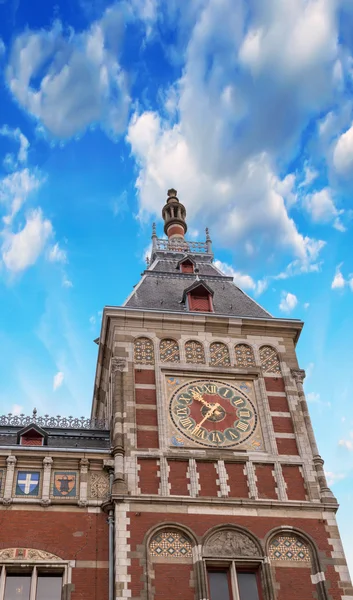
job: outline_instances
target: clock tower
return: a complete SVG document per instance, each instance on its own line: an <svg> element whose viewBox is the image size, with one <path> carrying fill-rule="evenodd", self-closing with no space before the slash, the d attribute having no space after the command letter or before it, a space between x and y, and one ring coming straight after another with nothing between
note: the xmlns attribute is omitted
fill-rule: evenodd
<svg viewBox="0 0 353 600"><path fill-rule="evenodd" d="M114 470L111 500L105 504L114 530L114 574L110 597L116 600L304 600L349 600L353 593L335 516L338 504L326 482L322 460L316 444L303 388L305 373L298 365L296 347L303 325L302 320L274 318L215 267L209 231L204 242L187 240L186 210L172 188L162 211L166 238L158 238L153 224L151 256L139 282L122 307L104 308L91 418L109 420Z"/></svg>

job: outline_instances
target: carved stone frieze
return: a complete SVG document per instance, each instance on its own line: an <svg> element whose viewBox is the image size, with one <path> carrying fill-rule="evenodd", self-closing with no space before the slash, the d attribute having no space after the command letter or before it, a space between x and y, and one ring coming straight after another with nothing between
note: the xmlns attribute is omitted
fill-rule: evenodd
<svg viewBox="0 0 353 600"><path fill-rule="evenodd" d="M293 379L297 382L295 383L299 383L303 384L304 380L306 376L305 370L301 369L295 370L296 369L292 369L291 372Z"/></svg>
<svg viewBox="0 0 353 600"><path fill-rule="evenodd" d="M90 475L90 497L94 499L106 499L109 495L109 478L108 474L100 472L92 472Z"/></svg>
<svg viewBox="0 0 353 600"><path fill-rule="evenodd" d="M114 373L118 371L122 372L125 370L126 364L126 359L122 357L119 357L115 356L111 358L111 372Z"/></svg>
<svg viewBox="0 0 353 600"><path fill-rule="evenodd" d="M48 552L42 550L27 548L9 548L0 550L0 561L7 560L18 560L39 561L37 560L46 561L54 561L56 562L61 560L60 558Z"/></svg>
<svg viewBox="0 0 353 600"><path fill-rule="evenodd" d="M242 556L250 557L259 556L259 551L256 545L246 534L233 530L225 530L214 533L208 540L204 549L204 554L208 556L225 556L229 557Z"/></svg>

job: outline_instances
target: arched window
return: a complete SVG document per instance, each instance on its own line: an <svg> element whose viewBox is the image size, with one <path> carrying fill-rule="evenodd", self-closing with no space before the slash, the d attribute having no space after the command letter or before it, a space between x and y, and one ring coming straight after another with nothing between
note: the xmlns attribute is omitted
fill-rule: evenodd
<svg viewBox="0 0 353 600"><path fill-rule="evenodd" d="M262 368L264 372L269 373L281 374L280 364L278 355L276 351L273 347L269 346L262 346L260 349L260 359Z"/></svg>
<svg viewBox="0 0 353 600"><path fill-rule="evenodd" d="M213 342L210 346L210 364L213 366L226 366L226 367L230 366L230 359L228 347L224 344L220 342Z"/></svg>
<svg viewBox="0 0 353 600"><path fill-rule="evenodd" d="M161 362L180 362L180 358L179 347L178 343L172 339L163 339L160 343L160 358Z"/></svg>
<svg viewBox="0 0 353 600"><path fill-rule="evenodd" d="M154 364L154 353L153 342L148 338L145 337L135 338L134 345L134 357L135 363L141 364L152 365Z"/></svg>
<svg viewBox="0 0 353 600"><path fill-rule="evenodd" d="M275 536L271 541L269 545L269 557L272 562L278 561L292 563L304 563L304 566L310 565L311 559L310 551L308 545L295 534L282 533Z"/></svg>
<svg viewBox="0 0 353 600"><path fill-rule="evenodd" d="M177 530L170 529L166 529L156 533L151 539L149 545L149 552L152 557L161 557L166 559L187 558L192 558L192 544L190 538L183 533Z"/></svg>
<svg viewBox="0 0 353 600"><path fill-rule="evenodd" d="M190 340L185 343L185 348L186 362L188 363L201 364L205 364L205 356L204 349L203 345L199 342L194 340Z"/></svg>
<svg viewBox="0 0 353 600"><path fill-rule="evenodd" d="M255 366L255 361L254 354L252 349L249 345L245 344L239 344L235 346L235 362L236 366L242 368L246 367Z"/></svg>

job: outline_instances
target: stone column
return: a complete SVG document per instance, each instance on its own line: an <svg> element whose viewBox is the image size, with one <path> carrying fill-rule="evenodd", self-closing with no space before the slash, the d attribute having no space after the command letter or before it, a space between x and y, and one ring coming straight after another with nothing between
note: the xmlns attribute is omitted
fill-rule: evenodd
<svg viewBox="0 0 353 600"><path fill-rule="evenodd" d="M113 454L114 458L114 472L113 493L119 494L127 492L127 487L124 475L124 457L125 453L124 432L124 408L123 385L123 372L126 367L126 362L125 358L119 357L112 357L110 366L112 381L113 398L112 399L112 429L111 433Z"/></svg>
<svg viewBox="0 0 353 600"><path fill-rule="evenodd" d="M275 479L277 487L278 497L279 500L283 501L287 501L288 499L286 490L286 486L282 471L282 467L280 463L277 461L275 461L274 466Z"/></svg>
<svg viewBox="0 0 353 600"><path fill-rule="evenodd" d="M199 492L198 475L196 463L196 460L190 457L189 462L189 466L188 471L190 483L190 496L193 497L197 497Z"/></svg>
<svg viewBox="0 0 353 600"><path fill-rule="evenodd" d="M88 479L89 459L83 458L80 462L80 485L78 505L81 507L86 507L88 503Z"/></svg>
<svg viewBox="0 0 353 600"><path fill-rule="evenodd" d="M254 465L251 461L247 461L245 464L245 473L247 477L248 486L249 490L249 497L252 499L258 499L258 492L256 482L255 470Z"/></svg>
<svg viewBox="0 0 353 600"><path fill-rule="evenodd" d="M12 503L12 493L14 477L14 472L17 461L16 456L11 455L6 458L7 467L5 483L4 491L3 504L8 505Z"/></svg>
<svg viewBox="0 0 353 600"><path fill-rule="evenodd" d="M43 478L42 495L41 504L44 506L48 506L51 504L50 497L50 484L51 472L53 461L52 457L45 457L43 460Z"/></svg>
<svg viewBox="0 0 353 600"><path fill-rule="evenodd" d="M296 383L300 403L308 436L309 441L313 456L313 461L317 475L322 499L328 502L338 502L330 489L329 489L323 467L324 462L319 453L315 438L308 407L303 387L303 383L306 375L304 370L300 369L291 371L292 376Z"/></svg>

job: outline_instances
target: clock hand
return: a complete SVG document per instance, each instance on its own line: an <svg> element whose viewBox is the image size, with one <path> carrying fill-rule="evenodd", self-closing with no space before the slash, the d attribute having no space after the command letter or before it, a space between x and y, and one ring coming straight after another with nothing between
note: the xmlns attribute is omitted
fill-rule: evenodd
<svg viewBox="0 0 353 600"><path fill-rule="evenodd" d="M206 414L202 420L196 425L193 431L194 432L198 430L204 422L206 420L212 416L213 414L220 406L218 403L213 404L215 405L211 405L212 407Z"/></svg>
<svg viewBox="0 0 353 600"><path fill-rule="evenodd" d="M210 408L214 405L210 403L203 399L202 395L200 393L193 390L191 393L195 401L196 400L197 400L203 403L206 407Z"/></svg>

